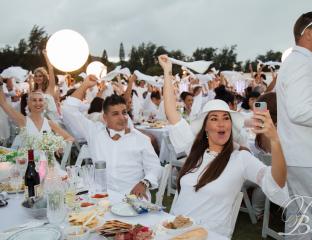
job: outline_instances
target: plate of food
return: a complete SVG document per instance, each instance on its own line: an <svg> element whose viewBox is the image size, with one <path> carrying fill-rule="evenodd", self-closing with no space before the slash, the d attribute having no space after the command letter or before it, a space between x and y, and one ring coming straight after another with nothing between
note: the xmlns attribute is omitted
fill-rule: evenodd
<svg viewBox="0 0 312 240"><path fill-rule="evenodd" d="M161 230L162 230L167 233L173 234L177 234L189 229L195 226L194 221L190 218L185 216L179 215L173 219L167 220L161 223Z"/></svg>
<svg viewBox="0 0 312 240"><path fill-rule="evenodd" d="M3 147L0 146L0 155L6 155L12 152L12 150L7 148Z"/></svg>
<svg viewBox="0 0 312 240"><path fill-rule="evenodd" d="M68 221L71 226L82 226L86 223L87 223L85 227L87 227L91 232L95 230L96 228L100 226L101 223L99 217L98 219L97 213L95 209L93 209L89 211L75 212L69 214ZM88 224L87 222L88 220Z"/></svg>
<svg viewBox="0 0 312 240"><path fill-rule="evenodd" d="M100 235L107 237L114 237L115 240L134 239L143 239L148 240L153 239L153 231L147 227L138 224L134 225L117 220L111 220L106 222L96 230Z"/></svg>
<svg viewBox="0 0 312 240"><path fill-rule="evenodd" d="M2 191L6 191L7 193L12 194L16 193L16 191L15 187L14 187L8 182L3 182L5 183L0 183L0 192ZM18 188L17 191L19 193L23 193L25 190L25 186L23 182Z"/></svg>
<svg viewBox="0 0 312 240"><path fill-rule="evenodd" d="M132 217L137 216L140 214L136 212L131 205L125 202L120 202L122 203L114 204L111 208L111 212L116 215L126 217Z"/></svg>
<svg viewBox="0 0 312 240"><path fill-rule="evenodd" d="M155 122L153 123L149 123L149 128L153 128L157 129L164 128L164 126L165 126L163 122Z"/></svg>

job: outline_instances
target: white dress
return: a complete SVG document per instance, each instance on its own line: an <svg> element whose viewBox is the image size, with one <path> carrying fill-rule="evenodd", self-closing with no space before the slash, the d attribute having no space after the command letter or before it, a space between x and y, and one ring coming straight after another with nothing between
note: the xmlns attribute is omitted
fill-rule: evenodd
<svg viewBox="0 0 312 240"><path fill-rule="evenodd" d="M235 199L241 188L245 180L249 180L259 185L272 202L281 205L288 199L288 190L286 185L283 189L278 186L271 175L271 167L266 166L247 151L240 151L234 150L227 165L222 173L216 180L209 183L195 192L195 186L201 174L207 166L215 158L216 154L206 152L203 157L203 161L200 167L187 174L181 178L181 190L176 201L172 206L171 213L175 215L186 215L194 219L196 223L202 225L208 229L223 235L229 237L232 231L231 226L232 210ZM176 132L180 132L184 129L175 130L176 127L181 128L189 126L187 125L177 124L169 131L170 139L174 139L175 144L181 140L186 141L181 134L176 134Z"/></svg>
<svg viewBox="0 0 312 240"><path fill-rule="evenodd" d="M43 133L44 131L48 133L52 131L51 129L47 118L44 118L42 126L40 130L38 129L30 117L26 116L26 123L25 127L27 135L35 136L36 137L40 137ZM22 147L23 147L23 141L20 135L17 135L14 140L12 145L11 148L16 149Z"/></svg>

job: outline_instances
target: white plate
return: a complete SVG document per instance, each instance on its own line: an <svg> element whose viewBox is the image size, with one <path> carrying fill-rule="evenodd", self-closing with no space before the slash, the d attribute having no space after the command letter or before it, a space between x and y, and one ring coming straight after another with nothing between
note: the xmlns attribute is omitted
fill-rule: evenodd
<svg viewBox="0 0 312 240"><path fill-rule="evenodd" d="M138 216L139 214L127 203L120 203L113 205L111 208L111 212L119 216L125 216L129 217Z"/></svg>
<svg viewBox="0 0 312 240"><path fill-rule="evenodd" d="M61 239L62 235L62 234L59 229L48 227L37 227L35 228L31 228L20 231L14 234L10 237L9 236L8 240L52 240L57 240Z"/></svg>

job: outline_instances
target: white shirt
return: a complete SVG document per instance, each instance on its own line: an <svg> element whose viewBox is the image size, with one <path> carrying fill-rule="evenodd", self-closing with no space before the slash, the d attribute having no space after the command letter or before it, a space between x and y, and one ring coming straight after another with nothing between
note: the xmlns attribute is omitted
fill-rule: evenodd
<svg viewBox="0 0 312 240"><path fill-rule="evenodd" d="M80 126L76 123L73 127L87 140L89 148L93 161L105 161L107 168L107 185L108 189L114 190L124 194L129 193L132 189L140 180L145 179L149 180L153 188L156 188L161 175L161 169L160 162L150 142L149 138L135 129L131 129L130 133L123 135L117 142L111 139L106 129L105 125L99 122L95 123L85 117L78 109L81 101L69 96L64 103L72 108L64 108L63 112L65 121L74 122L79 122Z"/></svg>
<svg viewBox="0 0 312 240"><path fill-rule="evenodd" d="M192 172L187 174L181 178L181 190L176 201L172 207L171 213L175 215L183 214L194 219L196 223L204 226L208 229L229 237L231 230L232 209L237 195L240 191L245 180L249 180L259 185L267 196L275 203L281 205L288 199L288 190L286 186L282 189L276 184L271 174L271 167L266 166L247 151L240 151L234 150L226 167L220 176L215 180L209 183L195 192L194 186L197 182L201 173L205 170L206 166L212 162L216 155L212 154L206 152L203 157L203 161L200 167ZM178 143L180 139L186 141L187 136L183 137L180 133L183 131L183 127L188 126L179 124L174 126L169 133L170 139L174 139L174 143Z"/></svg>
<svg viewBox="0 0 312 240"><path fill-rule="evenodd" d="M166 120L166 117L164 107L164 103L162 100L159 106L158 106L151 101L150 96L146 96L150 98L147 101L146 99L146 104L144 104L143 108L143 112L146 117L150 117L151 115L157 120Z"/></svg>
<svg viewBox="0 0 312 240"><path fill-rule="evenodd" d="M279 71L276 88L277 100L277 126L278 132L285 157L288 166L312 167L312 53L307 49L295 45L292 52L283 63Z"/></svg>

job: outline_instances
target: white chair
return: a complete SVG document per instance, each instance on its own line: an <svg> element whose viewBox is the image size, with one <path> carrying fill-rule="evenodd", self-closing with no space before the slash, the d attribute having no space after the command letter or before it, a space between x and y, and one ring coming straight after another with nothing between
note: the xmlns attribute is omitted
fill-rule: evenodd
<svg viewBox="0 0 312 240"><path fill-rule="evenodd" d="M249 197L247 191L247 189L243 186L241 190L243 194L243 199L246 207L240 207L240 211L248 213L252 224L256 224L257 222L257 220L255 212L253 208Z"/></svg>
<svg viewBox="0 0 312 240"><path fill-rule="evenodd" d="M68 161L70 158L71 151L72 145L74 143L70 142L66 142L66 147L65 147L63 156L61 162L61 169L64 170L65 170L66 164L67 166Z"/></svg>
<svg viewBox="0 0 312 240"><path fill-rule="evenodd" d="M283 240L283 237L277 233L277 232L270 228L269 227L270 206L270 200L266 197L265 203L265 207L263 219L262 232L262 238L267 238L267 236L269 236L277 240Z"/></svg>
<svg viewBox="0 0 312 240"><path fill-rule="evenodd" d="M167 160L171 166L171 170L169 174L168 180L167 191L167 196L170 196L171 194L175 194L176 190L176 189L173 188L173 186L176 181L176 179L174 179L172 172L173 167L177 167L181 168L183 165L186 159L186 157L179 159L177 157L177 153L176 153L172 144L170 140L168 135L164 137L164 141L169 151L169 159Z"/></svg>
<svg viewBox="0 0 312 240"><path fill-rule="evenodd" d="M168 180L171 170L172 166L170 164L166 164L164 168L163 166L162 175L159 186L158 190L156 194L156 199L155 204L162 206L163 199Z"/></svg>
<svg viewBox="0 0 312 240"><path fill-rule="evenodd" d="M88 144L87 146L86 144L82 146L79 152L75 165L76 166L80 167L82 163L83 159L90 158L91 158L91 155L88 148Z"/></svg>
<svg viewBox="0 0 312 240"><path fill-rule="evenodd" d="M231 232L230 234L232 237L233 231L234 233L235 226L239 211L240 211L240 208L243 197L244 194L241 192L239 192L236 197L235 200L234 204L233 205L232 209L231 226L230 224L231 228Z"/></svg>

